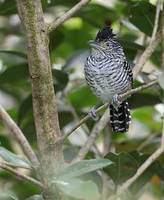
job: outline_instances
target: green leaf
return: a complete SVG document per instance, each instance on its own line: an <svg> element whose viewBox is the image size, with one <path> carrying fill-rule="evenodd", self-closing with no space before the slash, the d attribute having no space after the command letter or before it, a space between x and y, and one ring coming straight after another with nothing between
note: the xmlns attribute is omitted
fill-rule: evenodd
<svg viewBox="0 0 164 200"><path fill-rule="evenodd" d="M72 180L58 181L55 182L60 190L67 195L74 198L79 199L89 200L94 199L94 200L99 199L99 193L98 188L94 182L90 181L84 181L77 179L70 179Z"/></svg>
<svg viewBox="0 0 164 200"><path fill-rule="evenodd" d="M134 60L135 57L138 50L139 50L143 51L144 49L144 47L134 42L126 40L123 38L118 38L118 40L121 44L123 47L125 54L129 61L130 60Z"/></svg>
<svg viewBox="0 0 164 200"><path fill-rule="evenodd" d="M21 57L22 58L23 58L27 59L27 55L21 52L10 50L0 50L0 53L10 54Z"/></svg>
<svg viewBox="0 0 164 200"><path fill-rule="evenodd" d="M75 163L70 165L62 170L61 171L58 177L58 179L63 180L72 178L80 176L85 174L96 170L102 168L106 167L112 164L112 162L110 160L106 159L91 159L89 160L85 160L79 161Z"/></svg>
<svg viewBox="0 0 164 200"><path fill-rule="evenodd" d="M138 193L143 186L144 185L146 185L154 175L156 175L161 178L162 181L164 177L163 173L164 175L164 170L160 163L158 162L160 161L155 161L143 172L142 176L139 176L135 182L131 185L130 190L133 193L131 194L135 194ZM140 155L138 152L134 151L135 152L131 152L130 155L136 159L139 164L139 166L143 164L149 157L151 155L143 154Z"/></svg>
<svg viewBox="0 0 164 200"><path fill-rule="evenodd" d="M161 103L161 100L158 95L154 93L155 94L151 93L153 94L150 93L140 92L138 93L137 93L131 96L128 100L131 107L131 108L136 109L134 108L139 108L145 106L150 106L154 105L158 103Z"/></svg>
<svg viewBox="0 0 164 200"><path fill-rule="evenodd" d="M131 177L136 173L138 165L137 161L129 154L127 153L122 153L118 154L108 153L105 157L105 158L110 159L113 163L113 164L104 169L117 185L122 183Z"/></svg>
<svg viewBox="0 0 164 200"><path fill-rule="evenodd" d="M34 195L32 196L25 199L26 200L44 200L42 196L43 195Z"/></svg>
<svg viewBox="0 0 164 200"><path fill-rule="evenodd" d="M96 95L93 95L91 91L87 85L83 85L85 86L82 86L76 90L70 92L68 96L70 100L72 105L79 110L81 108L86 107L90 107L96 104L97 100L95 96Z"/></svg>
<svg viewBox="0 0 164 200"><path fill-rule="evenodd" d="M0 157L4 159L6 161L10 163L19 167L21 167L30 168L30 164L29 161L28 161L24 158L22 158L22 157L15 154L2 147L0 147Z"/></svg>
<svg viewBox="0 0 164 200"><path fill-rule="evenodd" d="M110 8L108 8L104 6L96 4L88 4L88 5L84 7L77 13L76 12L76 16L79 16L88 23L89 23L94 26L99 28L104 24L104 20L106 20L108 22L113 22L117 20L119 16L117 15L117 11ZM100 17L97 17L98 16Z"/></svg>
<svg viewBox="0 0 164 200"><path fill-rule="evenodd" d="M51 1L46 0L42 0L42 4L43 8L54 6L60 5L61 7L61 5L64 6L71 7L79 2L77 1L79 0L68 0L70 1L66 0L62 0L64 1L58 0L49 0Z"/></svg>
<svg viewBox="0 0 164 200"><path fill-rule="evenodd" d="M29 72L28 71L28 65L29 64L26 63L22 64L14 66L8 68L3 72L0 74L0 84L7 83L14 83L18 81L27 79L28 77Z"/></svg>
<svg viewBox="0 0 164 200"><path fill-rule="evenodd" d="M64 89L66 86L69 80L68 75L67 73L61 70L53 69L52 72L54 80L55 88L55 90L56 92Z"/></svg>
<svg viewBox="0 0 164 200"><path fill-rule="evenodd" d="M144 1L128 1L128 9L127 16L129 17L129 21L133 24L140 30L146 34L150 36L151 36L154 24L155 15L156 9L152 4L147 1L143 0Z"/></svg>
<svg viewBox="0 0 164 200"><path fill-rule="evenodd" d="M17 12L16 5L16 3L13 3L13 0L3 0L5 1L0 1L0 15L9 15L13 14Z"/></svg>
<svg viewBox="0 0 164 200"><path fill-rule="evenodd" d="M32 110L32 95L31 94L28 96L21 102L18 113L18 124L20 124L27 114L28 112Z"/></svg>
<svg viewBox="0 0 164 200"><path fill-rule="evenodd" d="M125 49L136 50L144 50L145 48L143 46L131 41L126 40L123 38L118 38L119 43L120 42L124 49L127 48Z"/></svg>

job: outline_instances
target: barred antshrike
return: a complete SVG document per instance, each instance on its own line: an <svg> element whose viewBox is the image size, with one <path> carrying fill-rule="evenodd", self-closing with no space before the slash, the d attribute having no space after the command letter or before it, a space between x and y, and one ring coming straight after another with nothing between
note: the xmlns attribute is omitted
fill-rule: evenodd
<svg viewBox="0 0 164 200"><path fill-rule="evenodd" d="M109 27L105 27L99 31L94 41L90 41L89 43L91 50L89 57L88 57L84 68L86 80L88 84L93 92L98 98L104 102L111 102L110 107L109 105L110 111L110 121L113 132L125 132L129 129L129 124L131 120L128 103L127 101L120 102L117 96L126 92L132 88L133 79L132 74L131 68L128 63L124 54L122 46L120 44L115 38L111 28ZM93 109L91 114L95 115L95 111Z"/></svg>

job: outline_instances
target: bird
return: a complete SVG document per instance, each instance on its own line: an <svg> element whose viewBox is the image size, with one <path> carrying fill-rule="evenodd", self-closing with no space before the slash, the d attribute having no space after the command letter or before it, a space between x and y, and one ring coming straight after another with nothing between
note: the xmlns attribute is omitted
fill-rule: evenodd
<svg viewBox="0 0 164 200"><path fill-rule="evenodd" d="M131 118L128 101L126 100L121 102L119 96L120 95L132 89L133 85L133 76L131 67L128 62L124 53L123 48L119 42L116 38L111 27L110 26L106 26L99 30L95 39L88 42L90 47L90 52L86 60L84 68L85 79L95 96L100 99L103 103L110 102L109 106L110 114L110 118L109 120L111 125L112 131L116 133L121 132L127 132L129 128L129 125L131 121ZM96 111L94 107L93 107L90 112L93 118L96 117Z"/></svg>

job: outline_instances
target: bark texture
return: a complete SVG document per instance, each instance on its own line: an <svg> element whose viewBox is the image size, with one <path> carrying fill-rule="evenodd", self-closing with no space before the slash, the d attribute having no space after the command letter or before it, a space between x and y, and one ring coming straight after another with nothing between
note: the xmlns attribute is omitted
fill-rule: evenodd
<svg viewBox="0 0 164 200"><path fill-rule="evenodd" d="M52 190L49 186L50 182L57 172L61 164L63 159L62 150L62 144L60 143L54 144L60 137L60 131L56 103L53 84L49 52L49 41L47 32L46 27L44 21L42 7L40 0L17 0L18 12L23 25L24 25L27 41L28 57L29 69L31 80L32 89L33 105L35 123L37 135L37 141L39 153L39 157L41 165L41 177L42 181L46 188L45 193L46 199L55 199L56 192L53 194Z"/></svg>

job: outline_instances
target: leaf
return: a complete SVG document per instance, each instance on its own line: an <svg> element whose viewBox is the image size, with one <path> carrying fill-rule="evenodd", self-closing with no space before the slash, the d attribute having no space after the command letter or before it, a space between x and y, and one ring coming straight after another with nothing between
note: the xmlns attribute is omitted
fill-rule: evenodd
<svg viewBox="0 0 164 200"><path fill-rule="evenodd" d="M28 77L28 64L26 63L18 65L16 65L8 68L3 72L0 74L0 82L1 84L6 83L14 83L21 80L26 80Z"/></svg>
<svg viewBox="0 0 164 200"><path fill-rule="evenodd" d="M34 195L32 196L25 199L26 200L44 200L42 196L43 195Z"/></svg>
<svg viewBox="0 0 164 200"><path fill-rule="evenodd" d="M144 50L144 47L134 42L126 40L123 38L118 38L118 40L123 47L126 57L130 60L134 60L135 57L138 50L142 50L140 51Z"/></svg>
<svg viewBox="0 0 164 200"><path fill-rule="evenodd" d="M27 59L27 55L21 52L10 50L0 50L0 53L10 54L21 57L22 58L23 58Z"/></svg>
<svg viewBox="0 0 164 200"><path fill-rule="evenodd" d="M0 190L0 199L3 200L18 200L18 197L14 196L16 195L11 192L10 191L6 192L1 192Z"/></svg>
<svg viewBox="0 0 164 200"><path fill-rule="evenodd" d="M144 1L128 1L128 9L127 16L129 17L129 21L133 24L140 30L146 34L150 36L151 36L154 24L155 15L156 9L152 4L147 1L143 0Z"/></svg>
<svg viewBox="0 0 164 200"><path fill-rule="evenodd" d="M13 14L17 12L16 5L17 4L13 3L13 0L3 0L5 1L0 1L0 15L9 15Z"/></svg>
<svg viewBox="0 0 164 200"><path fill-rule="evenodd" d="M137 93L131 96L128 100L130 107L134 109L139 108L145 106L151 106L161 102L161 100L158 95L154 93L154 94L142 92L138 92L140 93Z"/></svg>
<svg viewBox="0 0 164 200"><path fill-rule="evenodd" d="M129 154L127 153L122 153L118 154L108 153L105 157L105 158L110 159L113 163L113 164L104 169L117 185L122 183L131 177L136 173L138 165L137 161Z"/></svg>
<svg viewBox="0 0 164 200"><path fill-rule="evenodd" d="M54 80L55 87L55 91L59 91L64 89L66 86L69 80L68 75L67 73L61 70L53 69L52 72Z"/></svg>
<svg viewBox="0 0 164 200"><path fill-rule="evenodd" d="M100 27L104 24L104 20L105 21L109 23L113 22L117 20L119 16L117 15L117 11L98 4L88 4L88 5L82 8L76 15L77 16L79 16L88 23L95 26L99 28ZM97 17L98 16L100 17Z"/></svg>
<svg viewBox="0 0 164 200"><path fill-rule="evenodd" d="M71 123L74 119L74 118L71 112L69 111L59 111L58 114L60 127L62 128L69 123Z"/></svg>
<svg viewBox="0 0 164 200"><path fill-rule="evenodd" d="M32 95L31 94L28 96L21 102L18 113L18 124L20 124L29 111L33 110L32 109Z"/></svg>
<svg viewBox="0 0 164 200"><path fill-rule="evenodd" d="M95 95L94 96L88 86L84 85L86 86L82 86L76 90L70 92L68 96L70 100L72 105L79 110L81 108L86 107L90 107L96 104L97 101Z"/></svg>
<svg viewBox="0 0 164 200"><path fill-rule="evenodd" d="M154 161L143 173L142 175L138 177L136 181L131 185L130 190L133 193L131 194L135 194L140 191L141 188L149 182L151 178L155 175L159 176L161 179L161 181L164 177L164 170L160 163L158 162L160 161ZM140 167L146 160L147 160L150 155L145 154L141 154L141 156L138 152L134 151L135 152L131 152L130 155L136 159L139 164Z"/></svg>
<svg viewBox="0 0 164 200"><path fill-rule="evenodd" d="M42 0L42 4L43 8L54 6L60 5L64 6L71 7L79 2L77 1L79 0L68 0L70 1L66 0L62 0L64 1L58 0L49 0L51 1L46 0Z"/></svg>
<svg viewBox="0 0 164 200"><path fill-rule="evenodd" d="M28 161L25 159L9 151L3 147L0 147L0 157L1 157L6 161L17 166L21 167L30 168L30 164L29 161Z"/></svg>
<svg viewBox="0 0 164 200"><path fill-rule="evenodd" d="M123 38L118 38L119 43L120 42L124 49L127 48L125 49L136 50L144 50L145 48L143 46L131 41L126 40Z"/></svg>
<svg viewBox="0 0 164 200"><path fill-rule="evenodd" d="M62 170L61 171L58 177L58 179L63 180L72 178L80 176L90 172L94 171L98 169L103 168L112 164L112 162L110 160L106 159L91 159L89 160L85 160L79 161L75 163L70 165L64 169Z"/></svg>
<svg viewBox="0 0 164 200"><path fill-rule="evenodd" d="M159 132L161 129L161 123L158 121L154 120L154 115L155 111L154 107L150 106L146 106L144 107L143 107L133 110L132 117L134 119L136 119L143 123L156 132Z"/></svg>
<svg viewBox="0 0 164 200"><path fill-rule="evenodd" d="M90 181L84 181L77 179L70 179L72 180L58 181L55 182L60 190L67 195L74 198L88 200L94 199L94 200L98 199L100 194L99 193L98 188L94 182Z"/></svg>

